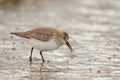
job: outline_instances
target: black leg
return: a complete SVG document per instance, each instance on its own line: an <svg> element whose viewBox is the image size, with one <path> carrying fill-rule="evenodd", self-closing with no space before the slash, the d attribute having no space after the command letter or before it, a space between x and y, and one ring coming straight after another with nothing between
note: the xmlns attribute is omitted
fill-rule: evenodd
<svg viewBox="0 0 120 80"><path fill-rule="evenodd" d="M29 59L30 57L30 61L32 61L32 54L34 47L31 48L31 53Z"/></svg>
<svg viewBox="0 0 120 80"><path fill-rule="evenodd" d="M42 63L46 62L45 61L44 58L42 54L42 51L40 51L40 54L42 58Z"/></svg>

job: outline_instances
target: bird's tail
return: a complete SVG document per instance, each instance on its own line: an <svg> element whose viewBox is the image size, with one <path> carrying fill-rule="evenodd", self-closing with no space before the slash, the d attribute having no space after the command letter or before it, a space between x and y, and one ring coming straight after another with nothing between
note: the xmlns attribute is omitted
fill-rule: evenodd
<svg viewBox="0 0 120 80"><path fill-rule="evenodd" d="M16 35L20 37L26 38L30 38L26 32L12 32L9 34L13 34Z"/></svg>

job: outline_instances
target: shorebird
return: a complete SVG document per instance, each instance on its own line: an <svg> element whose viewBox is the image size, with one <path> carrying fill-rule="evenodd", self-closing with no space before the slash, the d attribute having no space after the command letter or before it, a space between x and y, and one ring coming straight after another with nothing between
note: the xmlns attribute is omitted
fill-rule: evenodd
<svg viewBox="0 0 120 80"><path fill-rule="evenodd" d="M29 60L32 61L32 56L33 50L34 48L40 51L40 54L42 59L42 63L46 62L45 61L45 60L42 54L42 51L47 51L56 49L65 44L69 47L70 51L72 52L73 50L71 46L68 41L69 40L69 36L68 33L60 30L55 29L55 28L48 27L44 27L42 28L38 28L34 29L24 32L12 32L10 33L24 38L27 38L31 45L32 46L30 55Z"/></svg>

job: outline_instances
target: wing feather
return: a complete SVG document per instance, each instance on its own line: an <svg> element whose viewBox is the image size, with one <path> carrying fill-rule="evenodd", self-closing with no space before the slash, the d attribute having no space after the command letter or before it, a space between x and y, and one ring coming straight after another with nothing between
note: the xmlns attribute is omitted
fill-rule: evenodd
<svg viewBox="0 0 120 80"><path fill-rule="evenodd" d="M38 40L44 41L48 42L47 41L51 40L56 32L56 30L52 30L51 28L39 28L35 29L27 32L30 34L30 37Z"/></svg>

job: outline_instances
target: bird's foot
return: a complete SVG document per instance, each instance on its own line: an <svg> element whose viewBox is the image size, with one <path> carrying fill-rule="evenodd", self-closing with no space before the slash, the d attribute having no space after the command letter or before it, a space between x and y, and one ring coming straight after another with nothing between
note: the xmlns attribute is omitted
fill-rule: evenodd
<svg viewBox="0 0 120 80"><path fill-rule="evenodd" d="M30 63L32 60L32 58L30 56L29 59Z"/></svg>
<svg viewBox="0 0 120 80"><path fill-rule="evenodd" d="M45 60L42 60L42 64L45 63Z"/></svg>

